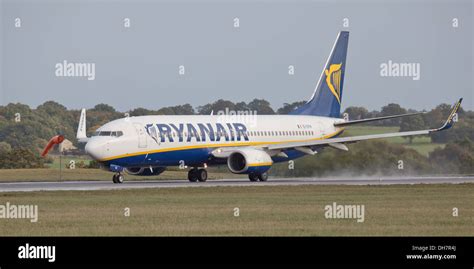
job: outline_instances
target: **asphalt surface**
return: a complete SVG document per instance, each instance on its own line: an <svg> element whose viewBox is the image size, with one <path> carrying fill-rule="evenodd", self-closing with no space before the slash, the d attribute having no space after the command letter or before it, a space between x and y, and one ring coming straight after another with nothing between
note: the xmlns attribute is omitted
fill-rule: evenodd
<svg viewBox="0 0 474 269"><path fill-rule="evenodd" d="M194 183L183 180L158 180L126 181L121 184L115 184L110 181L76 181L54 182L12 182L0 183L0 192L20 192L43 191L67 191L71 190L80 191L106 190L125 189L160 188L208 187L231 186L288 186L311 185L383 185L406 184L433 184L450 183L454 184L465 183L474 183L474 175L467 177L393 177L349 178L330 178L326 179L314 178L271 178L266 182L253 182L243 179L229 179L209 180L206 182L198 182Z"/></svg>

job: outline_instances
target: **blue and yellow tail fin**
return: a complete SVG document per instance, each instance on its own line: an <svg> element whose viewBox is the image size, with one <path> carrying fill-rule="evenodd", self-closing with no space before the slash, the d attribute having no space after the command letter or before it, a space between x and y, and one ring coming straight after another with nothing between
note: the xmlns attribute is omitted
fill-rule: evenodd
<svg viewBox="0 0 474 269"><path fill-rule="evenodd" d="M301 115L312 115L340 118L340 110L342 98L344 77L345 73L346 58L348 46L349 32L345 31L341 31L338 35L336 40L314 92L312 96L308 102L302 106L291 112L288 114Z"/></svg>

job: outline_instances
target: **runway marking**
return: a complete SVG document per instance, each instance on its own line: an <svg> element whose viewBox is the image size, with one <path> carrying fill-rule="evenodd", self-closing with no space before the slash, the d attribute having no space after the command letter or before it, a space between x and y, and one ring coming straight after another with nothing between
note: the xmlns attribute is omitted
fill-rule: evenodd
<svg viewBox="0 0 474 269"><path fill-rule="evenodd" d="M0 183L0 192L21 192L44 191L83 191L106 190L157 188L175 188L198 187L243 187L266 186L290 186L313 185L384 185L407 184L438 184L447 183L451 184L468 183L474 183L474 176L463 177L459 176L455 177L389 177L355 178L328 178L324 179L314 178L271 178L266 182L251 182L245 179L228 179L210 180L206 182L196 182L194 183L183 180L160 180L126 181L122 184L116 184L106 181L76 181L54 182L10 182Z"/></svg>

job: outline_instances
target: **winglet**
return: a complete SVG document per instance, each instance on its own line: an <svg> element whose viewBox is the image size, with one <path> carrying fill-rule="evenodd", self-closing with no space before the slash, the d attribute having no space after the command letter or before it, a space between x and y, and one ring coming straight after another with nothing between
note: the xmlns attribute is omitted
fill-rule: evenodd
<svg viewBox="0 0 474 269"><path fill-rule="evenodd" d="M80 119L79 121L78 128L76 136L79 142L87 142L88 138L86 134L86 110L84 107L81 111Z"/></svg>
<svg viewBox="0 0 474 269"><path fill-rule="evenodd" d="M454 105L447 119L443 125L443 126L435 130L438 131L445 130L451 128L454 124L454 120L453 120L460 107L463 98L460 98Z"/></svg>

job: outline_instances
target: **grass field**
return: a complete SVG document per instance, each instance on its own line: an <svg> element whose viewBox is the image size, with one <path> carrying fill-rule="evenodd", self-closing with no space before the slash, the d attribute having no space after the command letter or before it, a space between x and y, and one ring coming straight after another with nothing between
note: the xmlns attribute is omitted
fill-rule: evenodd
<svg viewBox="0 0 474 269"><path fill-rule="evenodd" d="M416 136L411 144L410 144L408 139L402 137L398 137L383 139L391 143L401 144L408 148L411 148L417 151L421 154L426 156L436 148L442 148L446 145L433 143L432 144L430 136ZM399 132L399 127L370 126L351 126L347 127L344 133L344 136L354 136L371 134L375 134L395 132Z"/></svg>
<svg viewBox="0 0 474 269"><path fill-rule="evenodd" d="M39 208L39 220L35 224L25 219L0 219L0 236L25 235L54 235L240 235L270 236L301 235L360 235L364 236L387 235L420 235L435 236L439 235L474 236L474 208L474 184L441 184L437 185L348 186L305 186L227 187L94 191L90 192L74 191L39 192L27 193L0 193L0 204L37 204ZM359 224L353 219L325 219L324 207L334 202L341 204L357 204L365 206L365 221ZM454 206L459 209L459 217L452 216ZM125 208L130 208L130 216L124 216ZM234 216L235 208L239 208L239 217Z"/></svg>

